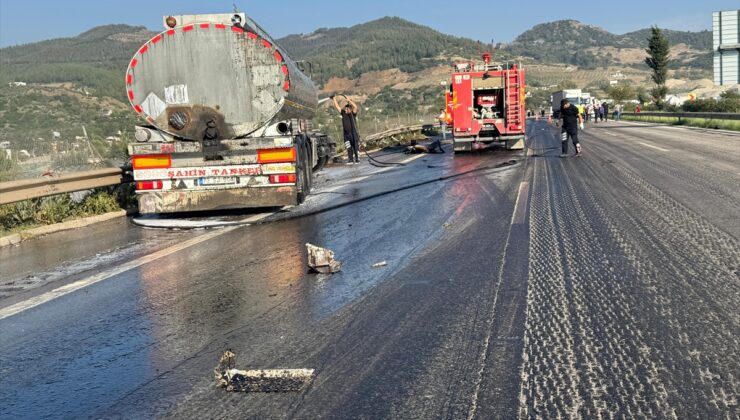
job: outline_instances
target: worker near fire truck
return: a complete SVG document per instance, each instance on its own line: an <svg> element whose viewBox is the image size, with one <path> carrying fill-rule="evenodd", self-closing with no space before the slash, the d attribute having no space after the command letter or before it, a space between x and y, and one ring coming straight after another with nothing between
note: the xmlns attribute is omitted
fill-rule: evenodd
<svg viewBox="0 0 740 420"><path fill-rule="evenodd" d="M560 118L561 124L561 138L562 152L560 156L562 158L567 157L568 149L568 139L570 138L576 149L576 156L581 156L582 149L578 139L578 128L583 129L583 118L576 106L571 105L567 99L563 99L561 102Z"/></svg>
<svg viewBox="0 0 740 420"><path fill-rule="evenodd" d="M438 122L439 121L442 134L443 141L446 140L446 133L449 116L446 110L441 108L440 113L437 117Z"/></svg>
<svg viewBox="0 0 740 420"><path fill-rule="evenodd" d="M335 107L340 113L342 119L343 135L345 144L348 154L348 163L359 164L359 153L360 139L357 127L357 120L358 106L350 99L343 95L339 95L343 97L348 101L342 109L339 104L336 96L332 96L333 103Z"/></svg>

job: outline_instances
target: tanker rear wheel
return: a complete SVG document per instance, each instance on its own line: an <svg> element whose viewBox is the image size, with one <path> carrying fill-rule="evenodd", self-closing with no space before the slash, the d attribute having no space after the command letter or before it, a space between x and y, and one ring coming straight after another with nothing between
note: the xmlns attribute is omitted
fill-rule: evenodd
<svg viewBox="0 0 740 420"><path fill-rule="evenodd" d="M297 183L298 189L297 198L298 204L302 204L310 193L312 182L312 173L310 165L310 158L305 141L301 140L296 146L298 149L298 155L299 159L297 163L297 174L298 178Z"/></svg>

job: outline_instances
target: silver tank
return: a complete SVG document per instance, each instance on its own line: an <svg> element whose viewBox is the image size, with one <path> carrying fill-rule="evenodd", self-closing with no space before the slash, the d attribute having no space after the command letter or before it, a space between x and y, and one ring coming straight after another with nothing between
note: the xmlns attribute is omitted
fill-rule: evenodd
<svg viewBox="0 0 740 420"><path fill-rule="evenodd" d="M129 100L136 111L159 129L186 140L219 139L244 137L267 125L290 119L311 119L318 107L316 86L255 22L242 13L230 14L173 16L165 18L165 26L175 25L150 40L135 54L127 69L126 82Z"/></svg>

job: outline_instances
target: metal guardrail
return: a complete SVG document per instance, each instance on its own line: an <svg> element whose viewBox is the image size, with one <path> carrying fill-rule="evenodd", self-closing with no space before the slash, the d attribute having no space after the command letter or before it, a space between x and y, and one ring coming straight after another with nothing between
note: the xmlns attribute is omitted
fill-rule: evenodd
<svg viewBox="0 0 740 420"><path fill-rule="evenodd" d="M740 120L740 113L716 113L712 112L708 113L694 112L677 112L673 113L665 112L646 112L637 113L633 112L624 112L623 115L627 115L637 117L643 116L648 117L667 117L680 118L714 119L731 120Z"/></svg>
<svg viewBox="0 0 740 420"><path fill-rule="evenodd" d="M12 203L30 199L44 197L58 194L85 190L102 187L118 185L123 182L123 170L119 168L105 168L81 172L66 174L56 177L52 177L4 182L0 183L0 205Z"/></svg>
<svg viewBox="0 0 740 420"><path fill-rule="evenodd" d="M429 123L430 124L420 124L395 128L367 136L362 140L366 141L364 142L377 140L382 138L389 137L403 133L416 131L433 128L437 125Z"/></svg>
<svg viewBox="0 0 740 420"><path fill-rule="evenodd" d="M57 177L50 177L4 182L0 183L0 205L13 203L25 200L50 196L65 193L118 185L124 182L124 171L120 168L105 168L101 169L65 174ZM367 136L364 141L369 141L404 133L434 128L436 124L420 124L409 126L403 126Z"/></svg>

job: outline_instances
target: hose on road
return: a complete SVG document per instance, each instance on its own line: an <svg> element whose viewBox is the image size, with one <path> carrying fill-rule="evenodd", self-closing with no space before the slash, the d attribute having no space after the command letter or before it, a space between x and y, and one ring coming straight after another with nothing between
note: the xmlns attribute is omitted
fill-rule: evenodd
<svg viewBox="0 0 740 420"><path fill-rule="evenodd" d="M355 199L325 207L304 212L288 214L284 217L267 218L250 224L255 225L267 224L282 221L292 220L304 217L312 216L324 213L354 204L399 192L435 183L457 178L474 173L494 170L515 165L519 162L513 159L496 165L484 166L468 170L453 174L446 175L383 191Z"/></svg>

